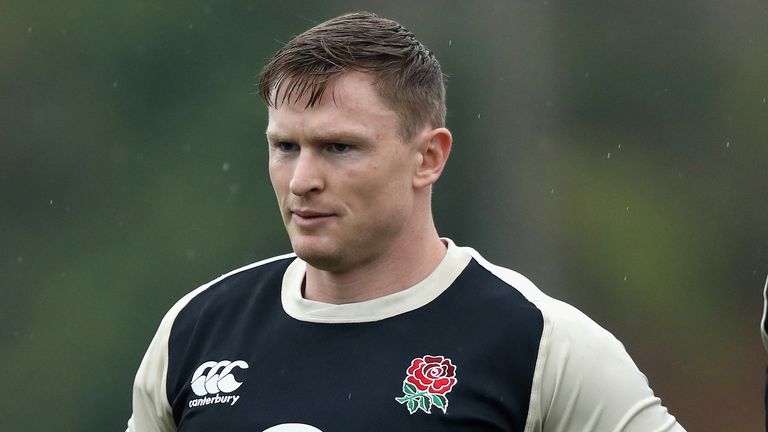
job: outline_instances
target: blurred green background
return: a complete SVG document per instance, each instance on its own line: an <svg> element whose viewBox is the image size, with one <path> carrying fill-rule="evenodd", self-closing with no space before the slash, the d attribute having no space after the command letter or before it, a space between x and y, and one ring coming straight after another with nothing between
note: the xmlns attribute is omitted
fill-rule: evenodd
<svg viewBox="0 0 768 432"><path fill-rule="evenodd" d="M257 74L270 55L291 37L316 23L350 10L371 10L402 22L438 55L449 78L449 126L456 136L453 157L435 192L435 212L440 233L479 250L491 260L526 274L544 291L576 305L620 338L667 406L690 431L761 431L765 359L759 336L760 298L768 267L768 6L763 0L706 1L498 1L494 2L332 1L42 1L0 0L0 390L0 431L122 431L130 412L131 383L137 367L163 313L183 294L232 268L289 250L266 171L265 110L254 93Z"/></svg>

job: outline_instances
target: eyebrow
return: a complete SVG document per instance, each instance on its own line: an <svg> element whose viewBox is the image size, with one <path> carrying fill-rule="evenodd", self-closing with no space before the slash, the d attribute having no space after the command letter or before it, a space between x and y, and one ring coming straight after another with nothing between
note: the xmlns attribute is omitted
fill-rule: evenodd
<svg viewBox="0 0 768 432"><path fill-rule="evenodd" d="M289 141L287 137L279 133L267 131L265 133L268 140L268 141L273 142L284 142Z"/></svg>
<svg viewBox="0 0 768 432"><path fill-rule="evenodd" d="M321 132L309 137L311 142L330 143L338 142L361 143L367 139L362 134L351 131L328 131L326 132ZM267 139L271 142L290 142L294 141L290 136L282 134L279 132L266 131Z"/></svg>

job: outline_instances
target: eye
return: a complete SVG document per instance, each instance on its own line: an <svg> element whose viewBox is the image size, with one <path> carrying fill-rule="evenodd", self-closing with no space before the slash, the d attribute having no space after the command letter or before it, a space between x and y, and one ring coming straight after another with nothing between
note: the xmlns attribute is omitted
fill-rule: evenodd
<svg viewBox="0 0 768 432"><path fill-rule="evenodd" d="M334 153L344 153L348 152L351 148L350 145L341 143L333 143L328 145L328 150Z"/></svg>
<svg viewBox="0 0 768 432"><path fill-rule="evenodd" d="M287 142L276 142L275 144L274 142L274 147L278 150L282 152L293 152L298 150L300 148L295 143Z"/></svg>

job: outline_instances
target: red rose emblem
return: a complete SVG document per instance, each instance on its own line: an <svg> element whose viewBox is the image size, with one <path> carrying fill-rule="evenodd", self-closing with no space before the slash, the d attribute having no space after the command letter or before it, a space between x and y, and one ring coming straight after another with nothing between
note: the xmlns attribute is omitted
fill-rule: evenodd
<svg viewBox="0 0 768 432"><path fill-rule="evenodd" d="M434 406L446 414L449 402L446 396L457 382L456 373L456 368L450 360L442 356L433 356L427 355L423 357L413 359L407 370L407 375L403 382L403 396L394 398L399 403L406 406L410 415L420 411L431 415Z"/></svg>
<svg viewBox="0 0 768 432"><path fill-rule="evenodd" d="M443 395L451 391L452 387L456 384L456 367L452 364L450 359L447 359L442 356L427 356L413 359L409 368L408 367L406 382L413 384L420 390L435 394Z"/></svg>

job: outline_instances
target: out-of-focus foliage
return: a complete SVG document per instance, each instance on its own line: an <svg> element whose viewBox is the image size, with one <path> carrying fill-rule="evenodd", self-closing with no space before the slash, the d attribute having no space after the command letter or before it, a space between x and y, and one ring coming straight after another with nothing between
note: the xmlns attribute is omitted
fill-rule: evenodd
<svg viewBox="0 0 768 432"><path fill-rule="evenodd" d="M441 233L529 276L545 291L575 304L619 337L648 377L652 386L690 431L748 431L760 429L764 357L759 339L760 291L768 269L768 7L761 1L647 2L415 2L105 1L15 1L0 2L0 340L0 381L6 396L0 406L0 430L120 431L130 413L130 387L135 370L162 315L182 294L232 268L288 250L266 171L265 111L254 92L257 72L281 43L317 22L350 10L368 9L399 20L437 53L449 78L449 123L456 140L451 162L435 193L435 214Z"/></svg>

